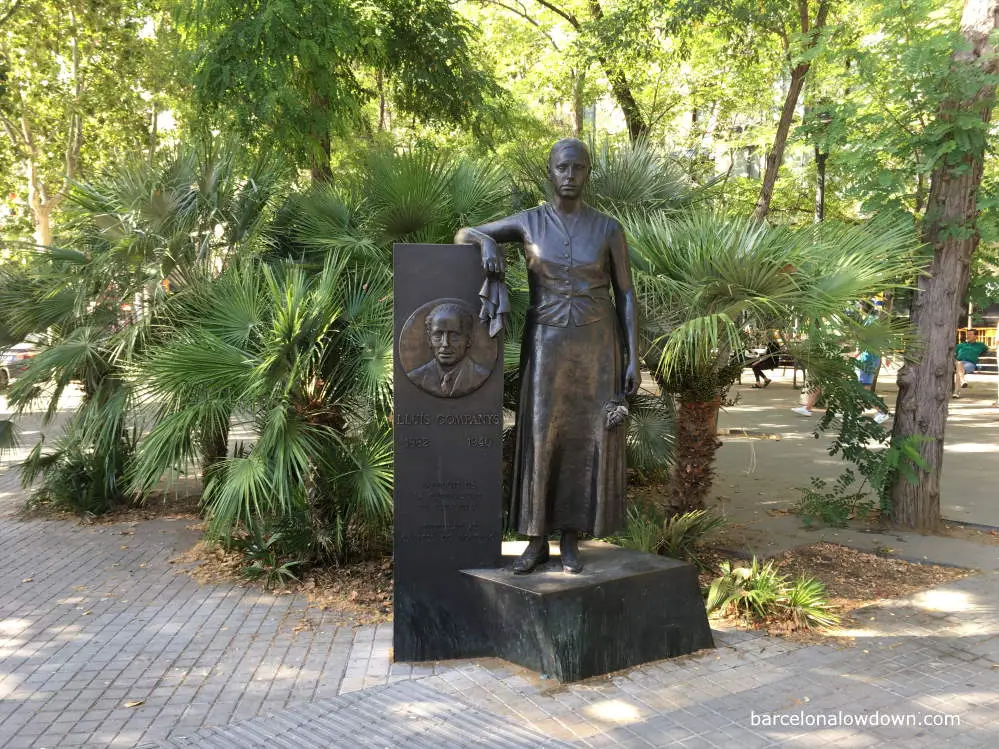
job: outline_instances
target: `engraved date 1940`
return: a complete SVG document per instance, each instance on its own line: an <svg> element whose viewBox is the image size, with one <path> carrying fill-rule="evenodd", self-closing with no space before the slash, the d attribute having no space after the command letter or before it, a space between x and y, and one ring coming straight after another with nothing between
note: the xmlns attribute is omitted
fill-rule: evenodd
<svg viewBox="0 0 999 749"><path fill-rule="evenodd" d="M488 437L468 437L467 442L469 447L476 448L489 448L494 446L497 442L494 438Z"/></svg>

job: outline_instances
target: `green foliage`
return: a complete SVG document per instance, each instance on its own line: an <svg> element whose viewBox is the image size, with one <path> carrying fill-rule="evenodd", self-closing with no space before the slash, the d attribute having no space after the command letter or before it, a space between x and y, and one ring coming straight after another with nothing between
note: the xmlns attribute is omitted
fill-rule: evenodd
<svg viewBox="0 0 999 749"><path fill-rule="evenodd" d="M280 548L283 537L279 531L266 535L258 528L254 528L252 534L245 538L235 540L233 546L243 553L249 563L242 571L242 576L252 580L262 580L267 588L278 586L283 587L291 581L297 582L298 578L292 569L304 563L298 560L282 560Z"/></svg>
<svg viewBox="0 0 999 749"><path fill-rule="evenodd" d="M888 411L885 402L858 382L855 371L856 361L842 356L843 344L854 336L853 347L870 351L891 351L902 347L907 331L890 321L857 325L849 316L842 316L841 323L848 332L837 334L831 329L813 329L807 345L794 351L808 369L809 382L821 388L826 412L816 426L816 434L835 429L835 436L828 450L829 454L853 464L859 477L850 470L845 471L828 492L824 481L812 478L812 489L803 489L803 498L799 504L804 518L836 525L843 524L848 517L861 517L875 506L882 516L890 516L890 491L896 480L917 481L916 469L926 467L917 446L926 438L917 435L893 439L889 431L874 421L870 414L871 410ZM865 498L868 487L875 500L869 508Z"/></svg>
<svg viewBox="0 0 999 749"><path fill-rule="evenodd" d="M124 471L134 449L134 439L124 440L112 450L103 452L71 432L57 439L53 452L43 452L43 442L39 441L20 467L22 488L28 489L39 479L41 484L32 491L28 505L47 505L86 516L102 515L126 502L127 496L121 481Z"/></svg>
<svg viewBox="0 0 999 749"><path fill-rule="evenodd" d="M708 613L729 611L758 624L783 625L806 629L832 627L839 623L839 618L828 602L824 586L815 579L802 577L793 581L780 571L773 559L761 564L754 555L749 566L735 566L727 561L720 565L720 574L710 585L706 594L706 606Z"/></svg>
<svg viewBox="0 0 999 749"><path fill-rule="evenodd" d="M697 510L668 517L658 508L633 505L628 508L627 524L619 542L624 547L657 554L703 566L700 554L700 548L708 537L728 524L725 519L702 510Z"/></svg>
<svg viewBox="0 0 999 749"><path fill-rule="evenodd" d="M646 481L662 478L668 469L673 456L675 428L675 410L672 400L640 393L632 398L629 405L629 411L627 447L627 466Z"/></svg>
<svg viewBox="0 0 999 749"><path fill-rule="evenodd" d="M102 511L121 501L134 452L135 434L144 431L143 416L127 369L140 353L162 341L172 321L165 284L179 291L199 277L209 276L241 249L254 246L259 227L280 182L280 172L262 160L240 170L234 144L209 143L176 151L154 165L136 158L74 189L66 235L72 247L40 249L27 265L0 268L0 310L5 326L21 335L33 333L43 339L43 348L12 387L8 400L21 411L40 401L47 404L46 419L53 417L61 397L71 383L81 383L83 402L71 418L54 456L35 455L36 471L43 467L68 472L60 486L86 485L84 502L88 511Z"/></svg>
<svg viewBox="0 0 999 749"><path fill-rule="evenodd" d="M0 4L0 208L7 206L29 218L33 229L44 223L48 228L73 181L93 174L123 150L146 148L150 138L147 126L152 116L153 100L170 100L173 86L165 77L170 64L160 56L167 36L153 37L142 34L144 23L160 16L156 4L147 0L123 0L56 2L49 0L22 0ZM8 228L0 217L0 229L13 228L9 238L25 236L21 221Z"/></svg>
<svg viewBox="0 0 999 749"><path fill-rule="evenodd" d="M823 479L811 477L809 487L800 489L802 496L794 507L794 512L801 516L806 525L827 525L837 527L845 527L851 519L866 519L874 513L875 505L862 485L858 486L855 474L847 468L834 482L831 486Z"/></svg>
<svg viewBox="0 0 999 749"><path fill-rule="evenodd" d="M335 534L329 550L335 557L350 551L335 532L362 518L371 529L389 523L391 509L391 452L385 422L389 404L391 309L384 304L390 288L386 273L351 270L346 254L329 255L322 271L311 275L289 262L269 265L250 259L233 265L217 278L204 280L172 301L175 333L136 362L132 374L145 400L161 404L154 428L141 444L133 477L136 490L147 492L165 471L181 469L198 459L196 424L221 419L226 428L231 413L257 438L247 453L221 458L208 475L204 495L211 535L228 539L241 529L258 529L305 513L321 535Z"/></svg>
<svg viewBox="0 0 999 749"><path fill-rule="evenodd" d="M16 449L19 444L17 424L12 420L3 418L0 422L0 456L6 451Z"/></svg>
<svg viewBox="0 0 999 749"><path fill-rule="evenodd" d="M443 0L382 0L364 5L346 2L299 3L289 0L250 4L230 0L201 0L182 10L178 16L191 53L195 91L202 111L234 126L251 142L275 142L292 155L297 165L329 167L329 136L366 128L362 105L379 95L393 103L399 116L408 115L424 121L446 124L471 124L486 99L500 91L478 64L471 48L476 36L474 29Z"/></svg>

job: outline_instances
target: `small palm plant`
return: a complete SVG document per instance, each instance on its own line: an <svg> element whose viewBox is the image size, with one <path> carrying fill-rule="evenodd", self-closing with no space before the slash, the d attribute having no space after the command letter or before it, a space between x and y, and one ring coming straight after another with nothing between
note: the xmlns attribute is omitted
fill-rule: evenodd
<svg viewBox="0 0 999 749"><path fill-rule="evenodd" d="M743 366L748 331L790 327L792 319L807 320L815 329L836 330L841 338L855 338L861 324L846 313L854 301L897 286L912 275L916 236L909 226L878 221L851 226L828 223L795 229L773 227L705 210L694 210L673 218L657 216L636 219L628 225L636 287L642 310L642 330L647 348L646 364L662 391L678 398L674 467L668 502L674 512L703 508L712 484L718 410ZM796 342L796 353L808 359L808 349L820 336Z"/></svg>
<svg viewBox="0 0 999 749"><path fill-rule="evenodd" d="M762 563L754 556L750 564L738 566L726 561L721 563L719 575L707 589L705 605L708 613L730 610L759 624L763 623L800 629L827 628L837 625L841 620L829 602L825 586L814 578L800 577L793 581L780 571L773 559Z"/></svg>

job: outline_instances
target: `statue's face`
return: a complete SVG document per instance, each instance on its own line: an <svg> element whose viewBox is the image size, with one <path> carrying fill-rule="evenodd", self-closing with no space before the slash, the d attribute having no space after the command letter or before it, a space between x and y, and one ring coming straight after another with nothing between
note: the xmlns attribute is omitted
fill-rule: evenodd
<svg viewBox="0 0 999 749"><path fill-rule="evenodd" d="M559 197L572 199L580 197L589 177L590 167L588 155L579 148L571 146L564 146L554 151L551 155L549 161L549 177Z"/></svg>
<svg viewBox="0 0 999 749"><path fill-rule="evenodd" d="M430 342L435 358L442 366L449 367L454 365L463 359L471 343L470 336L462 328L462 322L459 315L449 311L443 311L434 315L430 324Z"/></svg>

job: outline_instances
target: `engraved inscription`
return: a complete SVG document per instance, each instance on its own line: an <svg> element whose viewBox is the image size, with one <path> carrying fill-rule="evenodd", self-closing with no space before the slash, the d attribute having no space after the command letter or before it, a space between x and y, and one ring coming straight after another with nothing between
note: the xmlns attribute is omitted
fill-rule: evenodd
<svg viewBox="0 0 999 749"><path fill-rule="evenodd" d="M422 391L441 398L461 398L477 390L490 376L497 360L498 348L496 340L488 336L488 332L467 303L457 299L438 299L420 306L404 324L399 337L399 358L407 378Z"/></svg>
<svg viewBox="0 0 999 749"><path fill-rule="evenodd" d="M435 416L424 412L395 414L394 421L396 426L429 426L433 425L450 426L458 426L501 425L503 416L499 413L485 413L439 414Z"/></svg>

